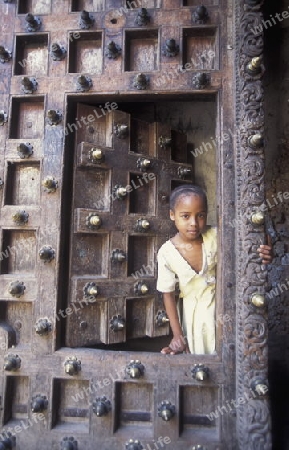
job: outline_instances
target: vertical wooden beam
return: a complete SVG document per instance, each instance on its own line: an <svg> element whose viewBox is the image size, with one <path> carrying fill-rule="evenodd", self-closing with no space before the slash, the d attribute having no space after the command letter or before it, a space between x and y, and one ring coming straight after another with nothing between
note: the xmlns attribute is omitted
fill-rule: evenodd
<svg viewBox="0 0 289 450"><path fill-rule="evenodd" d="M240 0L236 5L236 43L237 47L236 56L236 115L238 134L237 138L236 161L237 205L236 256L238 263L236 298L237 310L237 399L242 399L237 409L237 425L239 448L253 450L258 448L266 450L271 449L270 414L269 408L268 395L261 395L255 392L254 386L262 384L266 391L268 364L268 332L266 308L254 306L251 301L252 295L256 293L265 295L267 279L267 271L256 255L256 249L264 242L265 236L263 225L253 225L251 221L251 215L260 210L264 201L264 148L262 144L254 146L249 137L256 135L264 135L264 115L263 104L264 98L262 78L264 70L262 63L259 71L248 71L248 66L254 57L263 59L263 53L262 0Z"/></svg>

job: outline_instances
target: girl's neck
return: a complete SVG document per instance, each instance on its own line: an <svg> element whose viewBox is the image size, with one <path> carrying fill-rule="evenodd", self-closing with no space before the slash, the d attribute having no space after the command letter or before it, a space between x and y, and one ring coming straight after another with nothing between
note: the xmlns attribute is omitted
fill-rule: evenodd
<svg viewBox="0 0 289 450"><path fill-rule="evenodd" d="M176 244L188 244L192 247L196 246L196 247L203 243L203 238L201 234L200 235L197 239L193 240L185 240L180 236L179 232L174 236L173 241Z"/></svg>

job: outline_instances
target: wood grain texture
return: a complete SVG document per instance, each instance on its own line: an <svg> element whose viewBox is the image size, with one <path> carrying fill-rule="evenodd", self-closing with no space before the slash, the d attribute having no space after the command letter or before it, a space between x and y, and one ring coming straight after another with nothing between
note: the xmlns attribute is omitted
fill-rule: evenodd
<svg viewBox="0 0 289 450"><path fill-rule="evenodd" d="M255 289L262 290L267 278L254 254L263 233L254 230L244 217L263 202L264 153L251 150L247 144L248 132L263 130L263 88L261 78L249 79L242 69L249 59L263 52L262 36L253 37L250 27L261 23L260 7L250 8L242 2L203 0L210 17L208 25L200 27L192 23L191 13L200 3L195 0L144 0L134 9L123 0L65 0L61 2L29 0L0 5L3 22L1 44L13 52L13 60L0 66L0 86L1 106L8 115L8 121L0 130L1 151L0 174L5 186L0 191L1 211L1 252L6 252L6 243L19 249L0 273L1 362L7 353L17 353L21 358L21 367L16 373L3 371L0 378L4 402L0 417L4 428L18 424L23 419L32 421L31 400L38 393L49 398L44 421L34 423L17 435L17 447L43 450L58 449L65 437L73 436L78 442L78 448L95 449L96 442L103 450L120 450L129 439L140 439L145 449L153 446L160 436L170 438L170 448L181 450L200 444L211 450L270 448L270 417L267 400L251 398L247 403L222 414L211 425L207 415L247 393L253 380L267 371L267 336L266 315L253 310L247 299ZM168 217L168 198L171 188L184 182L178 175L179 167L192 167L192 179L208 188L214 217L218 217L219 239L217 299L217 354L167 357L157 351L168 342L168 327L156 327L155 316L163 307L160 295L155 291L156 251L174 231ZM139 157L152 159L151 172L157 176L148 189L141 186L123 201L114 201L109 197L115 184L136 184L144 173L136 166ZM112 411L105 417L96 417L92 410L92 402L103 394L111 401ZM191 371L195 363L203 363L210 368L210 379L202 385L192 378ZM158 416L158 407L164 399L176 406L176 414L168 424ZM140 359L145 368L143 378L132 380L125 370L132 359ZM203 90L193 89L192 78L196 71L210 72L211 84ZM40 16L42 23L39 33L25 32L25 16L28 12ZM96 282L100 294L93 303L83 304L83 289L88 282ZM76 355L83 369L73 378L64 371L65 358ZM162 55L162 47L168 38L175 38L181 52L173 59ZM110 319L119 313L129 321L128 328L115 334L110 327ZM104 49L112 39L122 48L121 54L115 61L104 57ZM25 75L37 78L37 90L31 94L21 92L21 78ZM17 279L24 282L26 289L23 296L14 299L8 291L9 283ZM89 31L80 29L79 18L83 8L91 13L96 21ZM11 215L20 208L29 212L29 223L20 227L12 223ZM149 8L151 22L145 27L136 26L135 20L139 7ZM46 264L37 257L42 245L51 245L55 250L55 259ZM63 61L54 61L49 54L54 41L68 50ZM92 79L91 89L83 93L77 91L77 79L82 71ZM143 71L150 79L145 91L138 91L133 83L137 71ZM35 324L41 318L50 320L52 329L47 335L36 335ZM89 152L92 147L101 147L106 159L98 166L90 161ZM91 212L101 216L103 225L97 230L87 229L86 218ZM31 142L34 154L22 161L16 148L22 142ZM46 176L54 176L59 185L54 193L45 192L41 184ZM116 247L127 252L127 261L112 265L110 255ZM59 110L63 117L58 125L50 125L46 120L47 109ZM129 125L129 138L119 139L114 135L114 126L121 123ZM136 280L133 274L145 281L150 291L141 297L134 290ZM148 218L152 227L145 233L135 231L135 225L138 218ZM106 102L115 102L120 106L110 114L100 115ZM212 146L194 158L189 151L209 142ZM160 135L173 138L172 149L159 146ZM80 121L91 114L101 117L86 124ZM183 71L183 63L193 59L196 65ZM212 60L201 60L210 50L216 53ZM239 67L236 97L234 67ZM186 49L184 30L190 30ZM25 236L31 238L28 246L22 245ZM24 59L28 61L24 68L18 63ZM239 46L235 50L235 30ZM237 125L234 100L237 106Z"/></svg>
<svg viewBox="0 0 289 450"><path fill-rule="evenodd" d="M262 16L259 4L254 7L248 6L248 2L241 1L238 9L236 18L241 21L237 41L239 50L237 72L239 102L237 104L237 122L240 128L240 132L237 149L240 163L238 170L238 218L237 237L239 241L238 250L238 256L242 262L239 267L237 279L238 293L237 309L238 325L237 331L239 339L237 354L237 389L238 395L249 395L251 399L239 408L238 412L239 446L251 449L260 448L271 449L270 414L267 396L260 398L252 397L252 383L259 379L266 383L268 366L268 340L267 315L264 308L259 312L250 305L250 295L255 292L263 294L267 283L267 272L256 256L256 249L264 240L264 232L263 227L253 227L248 218L250 214L257 210L264 201L264 147L253 149L248 144L248 136L258 133L264 134L264 108L263 103L264 97L262 75L251 76L246 72L245 68L252 58L263 55L263 31L253 32L255 26L261 23Z"/></svg>

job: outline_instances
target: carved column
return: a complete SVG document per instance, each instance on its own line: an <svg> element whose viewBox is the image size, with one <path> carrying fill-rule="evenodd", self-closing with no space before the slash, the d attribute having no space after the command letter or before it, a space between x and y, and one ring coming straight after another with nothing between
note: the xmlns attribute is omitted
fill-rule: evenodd
<svg viewBox="0 0 289 450"><path fill-rule="evenodd" d="M256 306L250 302L253 294L257 293L265 295L267 280L267 272L266 267L262 265L256 251L259 245L264 242L265 236L263 225L253 225L250 220L252 213L259 211L264 201L264 147L262 141L264 130L264 115L263 104L264 98L262 78L264 70L262 61L263 57L263 51L262 0L239 0L236 10L236 121L238 133L237 140L236 164L237 170L236 176L237 186L237 225L236 235L237 243L236 247L237 287L236 305L237 311L237 399L243 398L243 402L237 407L237 424L239 448L249 450L271 450L271 424L268 395L264 395L264 386L266 389L268 365L268 336L266 308ZM263 386L258 394L254 389L259 384ZM256 136L252 141L251 136Z"/></svg>

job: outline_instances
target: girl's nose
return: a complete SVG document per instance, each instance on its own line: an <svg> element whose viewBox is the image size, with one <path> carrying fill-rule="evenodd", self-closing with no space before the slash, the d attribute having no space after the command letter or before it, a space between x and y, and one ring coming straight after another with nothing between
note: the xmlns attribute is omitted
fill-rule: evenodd
<svg viewBox="0 0 289 450"><path fill-rule="evenodd" d="M196 221L195 217L192 216L190 219L190 225L196 225Z"/></svg>

